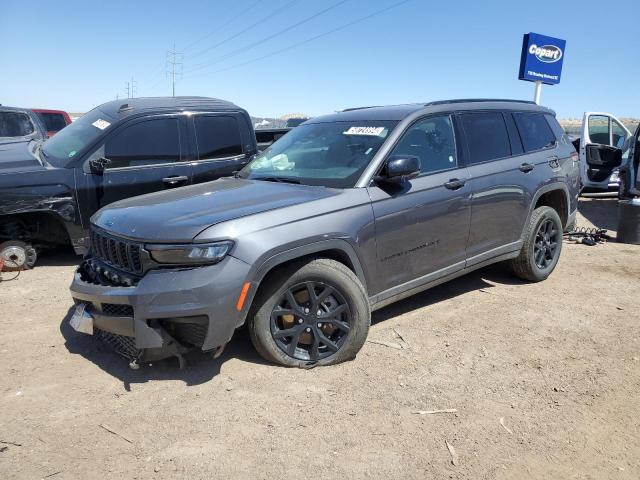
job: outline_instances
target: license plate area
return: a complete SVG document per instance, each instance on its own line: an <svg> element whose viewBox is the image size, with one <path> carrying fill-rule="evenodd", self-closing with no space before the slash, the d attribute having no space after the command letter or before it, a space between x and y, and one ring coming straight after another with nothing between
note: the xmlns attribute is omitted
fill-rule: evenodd
<svg viewBox="0 0 640 480"><path fill-rule="evenodd" d="M69 321L72 328L78 332L93 335L94 331L93 318L88 310L88 304L84 303L79 303L75 308L74 312L72 316Z"/></svg>

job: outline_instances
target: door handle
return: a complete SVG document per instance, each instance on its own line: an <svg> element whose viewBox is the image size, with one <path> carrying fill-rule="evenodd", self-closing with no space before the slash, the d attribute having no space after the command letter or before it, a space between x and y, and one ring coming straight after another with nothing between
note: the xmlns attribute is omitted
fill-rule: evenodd
<svg viewBox="0 0 640 480"><path fill-rule="evenodd" d="M520 171L526 173L527 173L533 170L534 169L534 165L527 163L523 163L519 168Z"/></svg>
<svg viewBox="0 0 640 480"><path fill-rule="evenodd" d="M460 179L454 178L445 183L444 184L445 188L449 189L450 190L456 190L461 188L465 185L465 181Z"/></svg>
<svg viewBox="0 0 640 480"><path fill-rule="evenodd" d="M186 176L170 176L162 179L162 181L166 186L171 187L182 185L188 181L188 177Z"/></svg>

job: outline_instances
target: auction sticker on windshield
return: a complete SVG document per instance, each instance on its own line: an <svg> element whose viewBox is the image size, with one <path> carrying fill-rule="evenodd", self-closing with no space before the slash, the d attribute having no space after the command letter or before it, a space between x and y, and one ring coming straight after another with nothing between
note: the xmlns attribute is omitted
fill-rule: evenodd
<svg viewBox="0 0 640 480"><path fill-rule="evenodd" d="M384 131L385 131L385 127L350 127L347 131L343 132L346 135L355 135L376 136L381 136Z"/></svg>
<svg viewBox="0 0 640 480"><path fill-rule="evenodd" d="M92 123L92 125L101 130L103 130L108 127L110 126L110 122L107 121L102 119L99 119Z"/></svg>

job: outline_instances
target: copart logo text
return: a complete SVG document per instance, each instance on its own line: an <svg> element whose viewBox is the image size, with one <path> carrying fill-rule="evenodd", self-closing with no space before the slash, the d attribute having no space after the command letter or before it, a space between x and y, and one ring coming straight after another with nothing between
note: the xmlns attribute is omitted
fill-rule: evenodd
<svg viewBox="0 0 640 480"><path fill-rule="evenodd" d="M529 47L529 53L536 56L536 58L542 62L547 63L554 63L558 61L562 58L563 54L562 50L558 47L553 45L545 45L540 47L534 44Z"/></svg>

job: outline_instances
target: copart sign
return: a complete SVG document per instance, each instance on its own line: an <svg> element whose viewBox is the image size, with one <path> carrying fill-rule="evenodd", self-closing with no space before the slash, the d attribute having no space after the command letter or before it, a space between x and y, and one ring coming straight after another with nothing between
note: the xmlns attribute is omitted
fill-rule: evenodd
<svg viewBox="0 0 640 480"><path fill-rule="evenodd" d="M534 81L539 81L545 84L558 84L560 81L565 50L566 41L562 39L546 36L535 33L529 33L524 35L522 49L519 76L519 80Z"/></svg>

